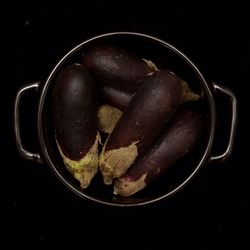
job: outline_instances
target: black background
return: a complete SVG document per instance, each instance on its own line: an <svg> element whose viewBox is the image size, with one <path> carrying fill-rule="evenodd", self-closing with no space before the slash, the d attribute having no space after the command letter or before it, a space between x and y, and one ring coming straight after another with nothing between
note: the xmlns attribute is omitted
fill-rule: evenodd
<svg viewBox="0 0 250 250"><path fill-rule="evenodd" d="M53 242L66 248L66 242L74 245L79 244L81 249L97 246L101 247L134 249L149 248L151 243L155 248L170 249L221 249L225 247L229 249L246 249L250 247L250 200L248 167L250 167L249 154L249 103L250 41L249 36L250 10L248 1L230 1L220 5L202 1L158 1L145 1L141 3L134 1L117 1L113 3L106 1L47 1L39 0L32 3L25 1L15 2L11 1L6 5L1 7L2 28L1 75L7 77L1 77L1 183L2 187L1 218L1 237L7 244L7 249L16 244L34 249L48 247ZM15 95L20 87L33 81L46 79L51 69L64 54L74 46L86 39L98 34L113 31L133 31L146 33L160 38L175 45L193 60L209 81L213 80L233 90L238 100L239 106L238 126L233 154L226 163L205 167L187 188L171 199L150 206L128 209L112 208L88 203L73 194L60 184L47 166L26 161L20 158L16 149L13 133L13 107ZM38 96L32 92L26 99L22 107L22 117L24 144L31 150L39 149L36 142L35 115ZM223 109L221 122L223 129L227 117L232 114ZM219 141L226 137L226 124L221 138L219 133L215 139Z"/></svg>

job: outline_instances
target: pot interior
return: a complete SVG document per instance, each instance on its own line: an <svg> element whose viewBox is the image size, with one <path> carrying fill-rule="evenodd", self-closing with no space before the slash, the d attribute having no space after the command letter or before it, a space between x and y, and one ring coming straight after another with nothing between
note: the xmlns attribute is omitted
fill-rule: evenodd
<svg viewBox="0 0 250 250"><path fill-rule="evenodd" d="M68 53L55 67L46 82L43 88L40 101L38 123L38 127L41 146L45 159L59 179L70 189L82 197L95 201L107 204L126 206L145 204L167 197L179 190L196 172L206 161L209 155L213 139L215 118L214 113L213 99L208 85L192 63L179 52L170 45L157 39L144 35L129 33L114 33L97 37L84 42ZM160 68L167 69L173 72L187 82L194 92L199 93L203 92L203 98L195 103L191 104L203 114L206 121L206 132L195 150L188 156L184 158L177 164L168 170L161 178L133 196L127 198L123 198L113 195L112 186L107 186L103 184L100 172L95 176L91 184L86 190L82 190L77 180L73 178L64 165L55 141L55 129L53 124L51 104L53 87L57 73L66 65L77 62L80 63L82 53L93 47L104 44L118 46L133 53L138 56L152 61Z"/></svg>

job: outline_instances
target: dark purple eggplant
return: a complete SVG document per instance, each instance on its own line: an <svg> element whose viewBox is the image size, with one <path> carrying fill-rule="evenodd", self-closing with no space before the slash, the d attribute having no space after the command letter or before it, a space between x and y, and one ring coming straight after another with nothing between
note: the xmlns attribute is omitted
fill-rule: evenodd
<svg viewBox="0 0 250 250"><path fill-rule="evenodd" d="M114 87L103 86L102 91L101 89L102 98L102 102L118 109L122 111L124 111L128 105L135 94L135 92L133 93L128 93L124 91L118 89L112 88Z"/></svg>
<svg viewBox="0 0 250 250"><path fill-rule="evenodd" d="M135 94L128 93L121 90L115 89L107 86L103 86L101 93L101 102L106 104L100 106L98 110L98 126L100 131L104 132L109 134L114 128L116 123L119 119L123 111L125 110ZM194 101L198 100L201 96L193 92L185 81L181 80L182 90L182 94L181 103L185 103L190 101Z"/></svg>
<svg viewBox="0 0 250 250"><path fill-rule="evenodd" d="M126 51L120 48L112 46L98 46L100 47L95 47L82 54L82 63L95 75L96 79L101 85L102 98L104 103L124 111L130 101L143 82L145 77L159 70L157 67L152 61L138 58L133 54ZM183 95L183 102L199 99L199 95L193 93L186 82L181 80L182 81ZM175 74L173 73L169 71L169 73Z"/></svg>
<svg viewBox="0 0 250 250"><path fill-rule="evenodd" d="M133 98L125 111L117 123L105 144L102 151L99 164L105 184L111 184L113 179L122 176L126 171L134 162L137 157L144 153L163 127L165 123L173 114L177 108L181 100L181 82L176 76L166 71L157 71L152 75L147 77L144 83Z"/></svg>
<svg viewBox="0 0 250 250"><path fill-rule="evenodd" d="M79 64L72 64L63 69L58 75L54 84L52 105L53 109L53 117L54 121L57 145L64 162L67 168L71 173L80 183L82 188L86 188L87 187L97 171L98 167L98 144L99 136L97 128L97 88L92 76L85 67Z"/></svg>
<svg viewBox="0 0 250 250"><path fill-rule="evenodd" d="M204 128L204 122L200 114L191 110L180 110L164 131L141 158L137 160L135 164L129 168L126 174L122 177L116 180L114 186L114 193L123 196L130 196L141 190L154 181L171 167L175 165L178 161L188 154L190 154L201 138Z"/></svg>
<svg viewBox="0 0 250 250"><path fill-rule="evenodd" d="M82 57L82 64L86 66L95 76L97 81L102 85L122 90L126 92L133 93L139 88L145 77L156 70L147 62L124 50L123 49L111 46L100 46L89 50L84 53Z"/></svg>
<svg viewBox="0 0 250 250"><path fill-rule="evenodd" d="M103 86L101 90L101 94L102 102L109 105L109 106L114 107L122 111L124 111L128 105L135 94L137 92L132 93L126 92L125 91L113 88L114 87ZM187 82L181 79L182 95L181 102L184 103L191 101L196 101L200 99L201 95L194 93L189 86Z"/></svg>

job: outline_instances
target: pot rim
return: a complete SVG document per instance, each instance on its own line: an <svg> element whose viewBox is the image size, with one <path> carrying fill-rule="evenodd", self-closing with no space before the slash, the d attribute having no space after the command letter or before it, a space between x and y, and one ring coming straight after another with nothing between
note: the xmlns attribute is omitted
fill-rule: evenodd
<svg viewBox="0 0 250 250"><path fill-rule="evenodd" d="M39 101L37 123L38 129L39 142L42 150L43 156L46 162L51 168L55 174L60 180L63 184L80 197L93 202L101 204L114 206L119 207L129 207L145 205L157 202L173 195L179 191L196 175L199 170L205 163L207 161L211 151L214 137L215 129L215 107L213 95L209 86L209 85L195 64L182 52L174 46L163 40L147 34L135 32L129 32L124 31L120 32L116 32L106 33L99 35L93 37L84 41L76 46L63 56L55 66L49 75L42 89ZM79 50L84 46L96 40L103 38L109 37L113 37L115 36L130 36L139 37L151 40L157 42L173 52L175 54L182 58L194 71L203 85L209 103L211 115L211 122L210 133L205 151L200 161L189 176L180 184L172 190L165 194L155 198L148 200L135 203L128 204L124 203L117 203L114 201L106 201L93 197L78 190L61 175L56 168L50 158L44 138L44 130L42 124L42 116L45 99L51 80L58 69L65 61L66 59Z"/></svg>

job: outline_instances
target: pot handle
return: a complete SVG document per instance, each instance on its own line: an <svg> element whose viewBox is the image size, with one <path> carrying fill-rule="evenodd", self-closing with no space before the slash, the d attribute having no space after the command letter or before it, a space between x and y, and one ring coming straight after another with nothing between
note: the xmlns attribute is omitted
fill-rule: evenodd
<svg viewBox="0 0 250 250"><path fill-rule="evenodd" d="M230 133L229 140L225 151L219 155L211 157L210 161L222 162L226 160L231 154L234 141L236 127L237 119L237 101L235 96L231 90L227 88L212 82L214 91L216 92L220 92L228 97L231 103L232 115Z"/></svg>
<svg viewBox="0 0 250 250"><path fill-rule="evenodd" d="M20 127L19 120L20 122L19 115L20 101L24 93L32 89L35 89L37 92L40 82L35 82L27 85L26 85L19 90L17 94L15 99L14 110L14 129L16 142L17 148L19 153L24 159L31 160L41 163L43 163L40 154L30 152L27 150L23 148L20 135Z"/></svg>

